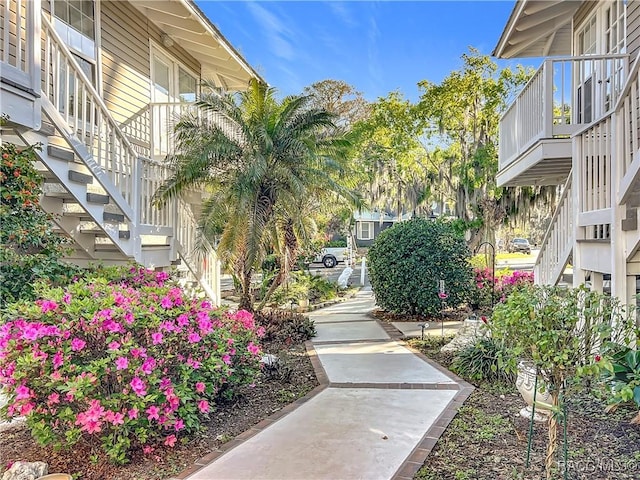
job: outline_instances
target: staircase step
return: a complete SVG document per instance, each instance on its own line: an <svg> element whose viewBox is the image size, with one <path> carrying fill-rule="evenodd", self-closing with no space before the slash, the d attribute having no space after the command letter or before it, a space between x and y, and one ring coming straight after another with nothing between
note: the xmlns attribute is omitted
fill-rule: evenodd
<svg viewBox="0 0 640 480"><path fill-rule="evenodd" d="M103 219L105 222L116 223L124 223L125 219L125 215L121 214L107 212L103 212Z"/></svg>
<svg viewBox="0 0 640 480"><path fill-rule="evenodd" d="M105 205L109 203L109 197L110 196L101 194L88 192L86 195L86 198L87 202L101 204L105 204Z"/></svg>
<svg viewBox="0 0 640 480"><path fill-rule="evenodd" d="M72 162L75 160L75 156L73 152L69 150L59 147L55 145L48 145L47 150L48 154L51 156L65 161Z"/></svg>
<svg viewBox="0 0 640 480"><path fill-rule="evenodd" d="M88 184L92 184L93 182L93 176L89 175L72 170L68 170L68 178L69 180L77 183Z"/></svg>

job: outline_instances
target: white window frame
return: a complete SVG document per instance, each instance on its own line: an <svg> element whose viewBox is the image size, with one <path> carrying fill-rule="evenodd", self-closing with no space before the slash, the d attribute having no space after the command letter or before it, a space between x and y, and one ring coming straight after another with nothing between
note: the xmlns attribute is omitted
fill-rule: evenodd
<svg viewBox="0 0 640 480"><path fill-rule="evenodd" d="M360 221L358 222L357 233L357 239L362 240L373 240L374 238L374 222L366 221ZM363 230L362 228L365 223L368 227L368 235L365 237L363 234Z"/></svg>
<svg viewBox="0 0 640 480"><path fill-rule="evenodd" d="M580 38L580 34L584 31L585 27L595 19L595 36L596 34L595 52L590 52L587 54L602 55L613 53L625 53L627 48L626 43L626 0L605 0L599 2L591 13L579 24L574 29L574 55L578 56L584 55L581 51ZM615 3L619 3L620 14L616 22L618 29L622 26L623 32L622 37L624 42L616 52L608 51L608 47L606 39L606 12L607 6ZM618 24L622 20L622 25Z"/></svg>
<svg viewBox="0 0 640 480"><path fill-rule="evenodd" d="M179 92L179 70L181 68L196 80L196 98L199 95L201 78L199 74L180 61L173 55L150 38L150 59L149 57L150 66L151 101L156 103L154 81L155 76L154 57L157 57L170 66L171 70L171 77L173 92L169 92L170 102L180 103Z"/></svg>
<svg viewBox="0 0 640 480"><path fill-rule="evenodd" d="M55 30L60 36L72 53L86 61L93 64L94 80L94 86L97 90L99 94L102 94L102 78L101 55L101 0L94 0L94 39L89 38L62 20L54 15L56 0L50 0L51 18L52 24Z"/></svg>

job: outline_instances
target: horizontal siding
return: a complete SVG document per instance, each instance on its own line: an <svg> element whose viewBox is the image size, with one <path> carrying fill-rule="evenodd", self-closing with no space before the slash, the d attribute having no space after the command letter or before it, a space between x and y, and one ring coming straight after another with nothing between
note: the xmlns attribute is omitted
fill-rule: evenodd
<svg viewBox="0 0 640 480"><path fill-rule="evenodd" d="M102 83L104 101L117 122L123 122L132 117L150 101L150 90L149 41L145 21L141 16L129 3L120 1L101 1L101 8Z"/></svg>
<svg viewBox="0 0 640 480"><path fill-rule="evenodd" d="M102 84L104 100L116 120L122 123L138 114L151 101L150 64L150 45L152 41L161 46L162 31L139 11L127 2L121 1L102 0L101 7ZM170 48L162 47L165 52L175 58L199 75L200 71L199 62L176 43Z"/></svg>
<svg viewBox="0 0 640 480"><path fill-rule="evenodd" d="M635 59L640 51L640 0L629 0L627 6L627 49L631 56L631 60Z"/></svg>

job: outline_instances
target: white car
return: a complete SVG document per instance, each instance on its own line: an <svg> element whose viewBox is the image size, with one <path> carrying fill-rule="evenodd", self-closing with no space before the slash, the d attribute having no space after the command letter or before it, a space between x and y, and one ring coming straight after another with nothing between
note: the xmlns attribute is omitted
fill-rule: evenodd
<svg viewBox="0 0 640 480"><path fill-rule="evenodd" d="M322 263L326 268L331 268L335 267L339 263L344 263L347 255L347 249L344 247L328 247L322 249L320 253L314 258L314 262L318 263Z"/></svg>

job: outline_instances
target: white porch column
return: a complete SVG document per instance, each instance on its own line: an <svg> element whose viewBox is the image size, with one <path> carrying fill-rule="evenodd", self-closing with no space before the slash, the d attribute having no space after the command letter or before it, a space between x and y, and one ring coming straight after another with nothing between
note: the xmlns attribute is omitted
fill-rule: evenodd
<svg viewBox="0 0 640 480"><path fill-rule="evenodd" d="M592 272L591 275L591 290L595 292L602 293L603 293L603 274L599 272Z"/></svg>

